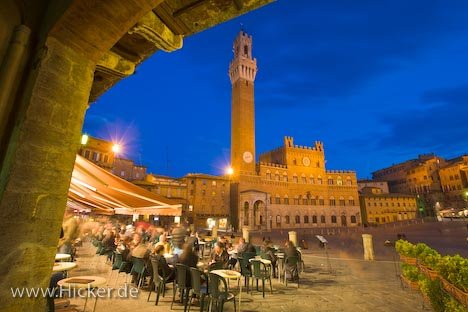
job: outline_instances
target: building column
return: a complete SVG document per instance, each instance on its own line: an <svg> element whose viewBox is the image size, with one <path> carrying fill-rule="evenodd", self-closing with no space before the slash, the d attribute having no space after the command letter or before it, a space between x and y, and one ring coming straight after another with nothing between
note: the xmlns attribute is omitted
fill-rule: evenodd
<svg viewBox="0 0 468 312"><path fill-rule="evenodd" d="M66 203L71 174L79 145L84 116L87 106L93 79L95 64L84 56L69 48L50 36L37 56L23 92L19 112L6 155L5 166L1 168L2 190L0 207L0 248L2 255L0 262L0 299L4 310L10 311L27 309L37 311L43 311L45 306L45 298L12 298L10 288L15 287L47 288L50 281L55 254Z"/></svg>

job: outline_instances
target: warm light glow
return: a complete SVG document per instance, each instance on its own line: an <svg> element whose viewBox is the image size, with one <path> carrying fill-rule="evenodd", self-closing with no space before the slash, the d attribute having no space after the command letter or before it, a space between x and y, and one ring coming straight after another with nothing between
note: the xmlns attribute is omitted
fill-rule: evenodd
<svg viewBox="0 0 468 312"><path fill-rule="evenodd" d="M117 154L118 153L120 153L121 149L121 148L120 144L114 144L112 147L112 151Z"/></svg>
<svg viewBox="0 0 468 312"><path fill-rule="evenodd" d="M89 136L85 134L83 135L82 135L81 139L81 143L82 145L86 145L88 141L89 137Z"/></svg>
<svg viewBox="0 0 468 312"><path fill-rule="evenodd" d="M174 223L179 224L180 222L180 216L175 216L174 219Z"/></svg>
<svg viewBox="0 0 468 312"><path fill-rule="evenodd" d="M231 167L228 167L226 170L226 174L231 175L233 175L234 171L235 170Z"/></svg>

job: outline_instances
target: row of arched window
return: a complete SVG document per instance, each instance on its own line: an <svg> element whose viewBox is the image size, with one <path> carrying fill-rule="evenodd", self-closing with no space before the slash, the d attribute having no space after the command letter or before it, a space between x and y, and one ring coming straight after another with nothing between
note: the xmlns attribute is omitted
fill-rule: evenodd
<svg viewBox="0 0 468 312"><path fill-rule="evenodd" d="M324 179L320 175L316 178L311 174L308 178L304 173L300 177L296 174L293 174L292 178L292 182L294 183L311 184L315 184L320 185L324 184ZM331 176L328 176L327 181L327 185L346 185L348 186L353 185L352 178L348 176L344 179L340 176L336 177L336 179ZM289 178L287 173L285 171L281 175L277 170L273 175L271 171L267 170L266 173L266 179L269 180L280 181L285 182L289 182Z"/></svg>
<svg viewBox="0 0 468 312"><path fill-rule="evenodd" d="M275 197L270 197L270 204L281 204L290 205L288 204L301 205L324 206L326 203L325 199L321 196L312 196L308 195L302 196L295 196L291 202L287 194L282 199L279 194L276 194ZM337 201L332 195L327 201L328 205L333 206L344 206L348 205L353 206L355 205L355 200L351 195L346 201L344 197L339 197Z"/></svg>
<svg viewBox="0 0 468 312"><path fill-rule="evenodd" d="M310 216L306 215L301 218L301 216L297 215L294 218L294 224L307 224L311 223L314 224L323 223L321 224L327 223L326 216L324 215L316 216L318 215L312 215L309 219L309 217ZM287 215L283 217L277 214L276 218L276 222L277 226L282 224L283 220L285 224L289 224L293 223L289 215ZM337 216L333 215L329 217L332 224L337 224L338 220ZM357 223L357 218L355 215L351 215L350 218L350 222L353 224ZM342 224L346 224L346 216L342 215L344 216L341 216L341 222Z"/></svg>

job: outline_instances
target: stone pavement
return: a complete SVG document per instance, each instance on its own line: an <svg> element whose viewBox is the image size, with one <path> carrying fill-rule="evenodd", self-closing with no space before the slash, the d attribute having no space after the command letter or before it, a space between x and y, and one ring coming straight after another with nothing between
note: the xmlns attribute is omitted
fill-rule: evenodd
<svg viewBox="0 0 468 312"><path fill-rule="evenodd" d="M398 312L423 310L423 301L419 293L403 287L396 275L400 272L398 265L392 261L364 261L359 259L339 258L332 257L329 263L332 269L332 275L327 272L329 267L324 249L314 250L313 254L304 253L305 270L302 274L299 289L295 283L287 286L273 279L273 294L267 291L263 299L261 292L246 293L244 287L242 293L241 311L267 311L271 312L302 311L328 311L332 312L343 311L370 311L375 312L393 311ZM153 293L150 302L147 302L148 291L141 290L137 299L122 298L114 299L100 298L97 303L96 311L170 311L170 304L172 296L172 285L168 284L168 290L165 297L161 298L158 306L154 305L155 297ZM93 275L108 277L111 265L105 263L104 256L99 257L94 254L94 247L89 243L85 243L78 251L77 268L70 272L70 276ZM71 299L72 307L82 309L84 299ZM117 284L117 288L124 285L125 278L122 272ZM233 311L233 304L229 302L225 304L225 311ZM175 303L173 311L183 311L183 306ZM109 287L114 287L116 274L114 272ZM91 311L93 305L90 301L87 310ZM191 309L199 310L198 306Z"/></svg>

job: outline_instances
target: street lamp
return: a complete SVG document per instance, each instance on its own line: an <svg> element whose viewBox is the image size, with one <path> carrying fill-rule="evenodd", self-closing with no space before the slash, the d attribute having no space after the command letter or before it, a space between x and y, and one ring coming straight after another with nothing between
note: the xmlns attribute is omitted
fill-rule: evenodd
<svg viewBox="0 0 468 312"><path fill-rule="evenodd" d="M112 147L112 151L116 154L120 153L121 149L121 148L120 144L114 144Z"/></svg>
<svg viewBox="0 0 468 312"><path fill-rule="evenodd" d="M234 173L234 169L231 167L227 167L225 171L227 175L232 176Z"/></svg>

